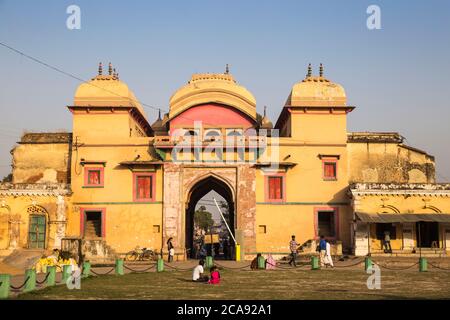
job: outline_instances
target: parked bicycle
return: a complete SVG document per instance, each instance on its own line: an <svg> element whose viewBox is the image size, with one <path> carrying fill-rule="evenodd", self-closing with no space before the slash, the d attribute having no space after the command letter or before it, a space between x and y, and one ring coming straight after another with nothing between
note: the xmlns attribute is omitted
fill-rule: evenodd
<svg viewBox="0 0 450 320"><path fill-rule="evenodd" d="M126 254L125 259L127 261L140 261L153 260L157 260L158 256L156 252L150 249L146 248L141 248L137 247L137 248L131 251Z"/></svg>

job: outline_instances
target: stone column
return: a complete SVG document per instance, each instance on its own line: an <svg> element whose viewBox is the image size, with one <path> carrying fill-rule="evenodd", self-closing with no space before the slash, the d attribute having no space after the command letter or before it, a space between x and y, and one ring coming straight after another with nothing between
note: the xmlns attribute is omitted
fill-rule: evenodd
<svg viewBox="0 0 450 320"><path fill-rule="evenodd" d="M246 252L256 252L256 169L248 165L238 165L237 190L237 197L236 195L237 206L236 215L238 223L237 227L243 235L243 242L241 245L241 254L244 259L251 259L254 255L245 255Z"/></svg>
<svg viewBox="0 0 450 320"><path fill-rule="evenodd" d="M184 248L184 231L182 227L182 202L181 198L182 192L182 181L180 173L182 169L181 165L172 163L164 163L164 167L163 212L163 247L164 253L167 253L167 247L166 242L170 237L174 238L172 242L175 248L176 253L180 253Z"/></svg>
<svg viewBox="0 0 450 320"><path fill-rule="evenodd" d="M20 229L21 219L19 214L15 215L11 215L9 220L10 226L10 235L9 249L14 249L18 248L20 241Z"/></svg>
<svg viewBox="0 0 450 320"><path fill-rule="evenodd" d="M66 207L65 203L64 198L62 195L58 195L56 203L57 204L56 221L56 232L55 236L54 247L57 248L61 249L61 240L65 237L66 227Z"/></svg>

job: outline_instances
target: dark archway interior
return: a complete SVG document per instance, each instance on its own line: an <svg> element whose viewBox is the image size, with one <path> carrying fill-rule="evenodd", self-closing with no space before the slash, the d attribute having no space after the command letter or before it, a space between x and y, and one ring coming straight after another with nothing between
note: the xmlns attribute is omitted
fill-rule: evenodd
<svg viewBox="0 0 450 320"><path fill-rule="evenodd" d="M230 221L229 222L229 226L234 236L235 229L234 204L232 192L228 186L223 181L211 176L200 181L192 188L188 204L186 210L186 231L185 229L186 238L185 243L189 258L195 258L195 253L193 249L194 245L193 243L194 233L194 216L197 203L207 194L212 190L218 193L222 197L224 198L228 205ZM230 246L235 245L230 235ZM231 254L230 258L233 258Z"/></svg>

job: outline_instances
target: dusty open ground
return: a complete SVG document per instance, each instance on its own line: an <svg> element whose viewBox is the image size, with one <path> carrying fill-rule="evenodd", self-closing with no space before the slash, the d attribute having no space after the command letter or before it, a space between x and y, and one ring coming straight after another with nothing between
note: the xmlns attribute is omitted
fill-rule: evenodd
<svg viewBox="0 0 450 320"><path fill-rule="evenodd" d="M418 272L417 268L401 271L381 270L381 290L368 290L366 283L368 276L361 267L318 270L312 271L307 266L302 268L271 271L261 270L256 271L244 270L221 270L222 280L220 285L209 285L190 282L191 271L167 271L160 273L152 272L140 274L135 273L122 276L110 275L105 275L83 279L80 290L68 290L66 286L62 285L19 295L16 299L450 299L450 271L434 269L427 272Z"/></svg>

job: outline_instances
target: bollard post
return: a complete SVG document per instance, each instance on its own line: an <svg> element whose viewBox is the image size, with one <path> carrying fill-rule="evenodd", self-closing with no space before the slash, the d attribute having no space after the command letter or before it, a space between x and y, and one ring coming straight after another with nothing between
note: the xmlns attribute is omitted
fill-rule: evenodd
<svg viewBox="0 0 450 320"><path fill-rule="evenodd" d="M163 272L164 270L164 260L161 258L159 258L157 262L157 272Z"/></svg>
<svg viewBox="0 0 450 320"><path fill-rule="evenodd" d="M373 263L371 259L371 257L365 257L365 271L366 271L370 268L372 267Z"/></svg>
<svg viewBox="0 0 450 320"><path fill-rule="evenodd" d="M82 266L82 276L83 278L87 278L90 274L91 265L90 262L84 262Z"/></svg>
<svg viewBox="0 0 450 320"><path fill-rule="evenodd" d="M56 283L56 266L47 266L47 271L48 275L47 280L46 282L47 286L54 286Z"/></svg>
<svg viewBox="0 0 450 320"><path fill-rule="evenodd" d="M70 265L63 265L62 278L61 282L66 283L69 278L70 278L72 270L72 266Z"/></svg>
<svg viewBox="0 0 450 320"><path fill-rule="evenodd" d="M11 276L8 274L0 274L0 299L6 299L9 297L10 293L10 280Z"/></svg>
<svg viewBox="0 0 450 320"><path fill-rule="evenodd" d="M422 272L426 272L427 270L427 262L426 258L419 258L419 271Z"/></svg>
<svg viewBox="0 0 450 320"><path fill-rule="evenodd" d="M311 270L318 270L319 268L319 261L317 256L311 256Z"/></svg>
<svg viewBox="0 0 450 320"><path fill-rule="evenodd" d="M118 275L124 275L124 272L123 259L116 259L115 270L115 274Z"/></svg>
<svg viewBox="0 0 450 320"><path fill-rule="evenodd" d="M241 261L241 249L239 244L236 244L235 251L236 256L235 259L237 262Z"/></svg>
<svg viewBox="0 0 450 320"><path fill-rule="evenodd" d="M265 264L266 262L264 257L262 256L258 256L257 263L258 269L264 269L266 268Z"/></svg>
<svg viewBox="0 0 450 320"><path fill-rule="evenodd" d="M207 268L211 268L213 265L213 260L212 256L208 256L206 257L205 266Z"/></svg>
<svg viewBox="0 0 450 320"><path fill-rule="evenodd" d="M28 277L28 280L25 285L23 291L25 292L29 292L35 290L36 286L36 271L32 269L28 269L25 273L25 281Z"/></svg>

